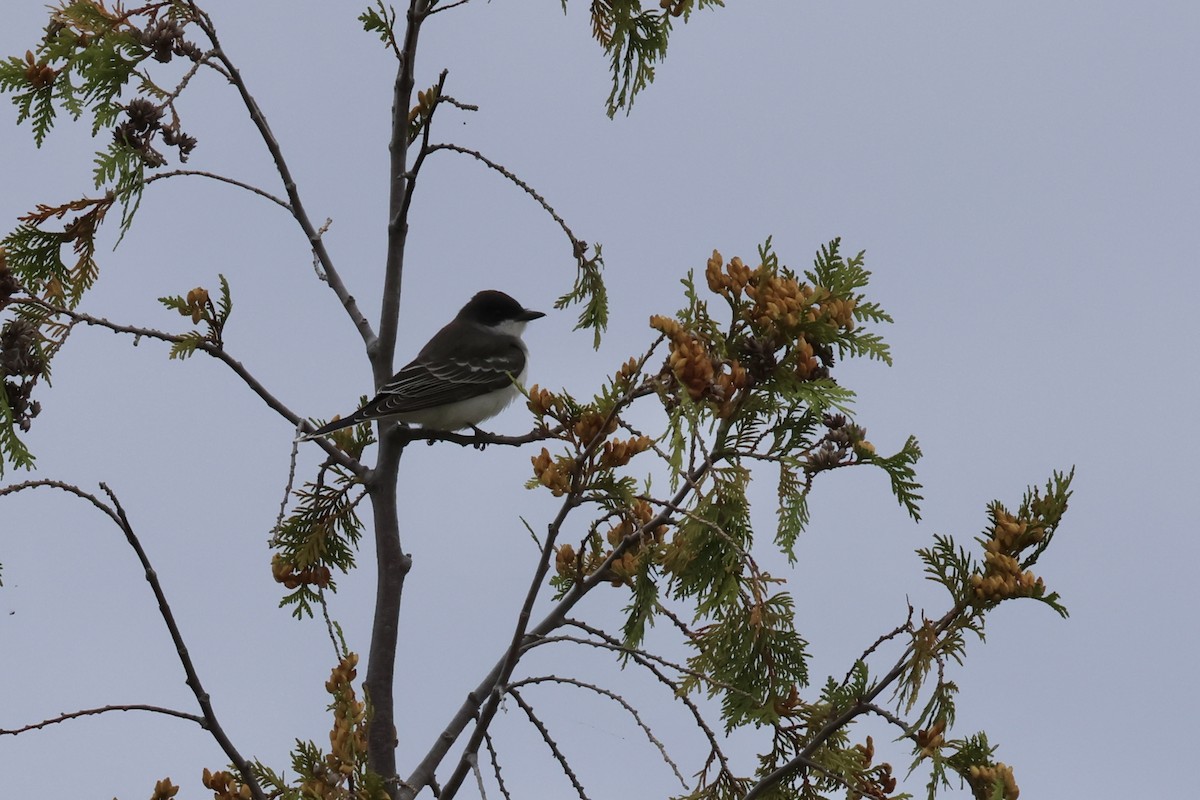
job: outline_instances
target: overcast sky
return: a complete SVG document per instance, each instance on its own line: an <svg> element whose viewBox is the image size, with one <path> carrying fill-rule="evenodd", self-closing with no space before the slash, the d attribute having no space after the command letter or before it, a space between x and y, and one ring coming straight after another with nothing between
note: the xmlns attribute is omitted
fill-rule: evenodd
<svg viewBox="0 0 1200 800"><path fill-rule="evenodd" d="M988 500L1017 503L1026 485L1076 465L1075 497L1062 530L1038 571L1072 611L1065 621L1037 603L1008 603L953 677L961 688L958 733L986 729L1028 798L1159 797L1183 791L1200 704L1196 687L1195 509L1199 382L1192 331L1198 279L1200 5L1175 2L737 3L692 17L630 117L605 118L606 61L589 36L586 2L474 2L434 18L422 33L416 84L428 87L448 67L447 92L480 112L440 111L435 138L479 148L535 185L585 241L603 243L614 319L599 354L562 312L530 325L531 381L588 395L615 366L650 341L647 316L681 306L679 278L717 250L749 259L769 235L785 264L803 270L820 244L841 235L849 252L866 249L872 297L893 314L894 365L842 364L839 379L859 393L858 418L881 451L892 452L914 433L923 445L924 523L915 525L891 499L883 473L844 470L819 483L792 577L801 632L812 644L814 678L841 674L868 643L903 619L905 597L937 614L945 605L912 552L943 532L967 542L983 528ZM41 475L93 488L103 479L119 494L161 577L218 712L241 751L283 768L294 736L328 743L322 686L332 662L323 628L279 612L265 544L284 489L292 430L213 359L167 362L165 346L79 329L59 358L29 441ZM346 414L371 383L360 340L330 292L315 279L304 237L276 207L227 187L184 179L150 187L133 231L117 251L101 253L102 278L82 308L125 323L184 329L154 298L230 278L235 306L227 347L289 406L306 415ZM132 552L99 514L61 494L26 494L0 501L0 727L14 727L78 708L145 701L192 710L192 698ZM409 767L505 646L536 555L518 517L539 528L552 512L547 497L523 491L530 451L412 447L400 468L405 547L416 560L406 591L398 681L402 771ZM286 152L312 217L334 220L325 240L353 293L377 317L386 215L386 150L394 61L357 23L354 3L213 0L205 4ZM476 289L499 288L546 312L574 275L569 244L526 196L465 158L439 153L425 168L414 212L397 359L407 359ZM14 797L144 798L165 774L200 798L199 769L226 761L204 732L183 722L144 715L106 715L0 741L3 794ZM644 739L621 713L548 690L537 700L561 706L556 721L595 797L661 797L680 790L664 766L649 759L632 786L626 759L643 759ZM0 113L0 217L6 230L36 202L61 202L90 190L90 154L106 144L62 125L39 152L7 103ZM207 74L183 98L184 128L200 140L191 164L280 190L265 152L231 89ZM572 792L515 708L497 722L522 797L568 797ZM367 652L374 560L368 547L332 605L355 650ZM0 14L0 55L20 55L38 39L46 10L38 0L10 0ZM687 722L661 695L650 716L667 732ZM615 678L594 664L543 661L537 668ZM684 773L700 768L702 744L680 731ZM528 414L514 407L491 425L511 434L529 429ZM602 617L625 600L616 592L589 599L588 612ZM880 747L903 774L908 749ZM310 446L302 470L319 462Z"/></svg>

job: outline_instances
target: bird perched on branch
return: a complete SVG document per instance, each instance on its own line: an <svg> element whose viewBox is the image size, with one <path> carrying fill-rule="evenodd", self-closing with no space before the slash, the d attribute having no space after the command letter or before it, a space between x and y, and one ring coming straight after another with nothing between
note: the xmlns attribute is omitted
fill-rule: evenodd
<svg viewBox="0 0 1200 800"><path fill-rule="evenodd" d="M414 359L389 380L374 398L348 417L335 420L299 438L308 441L359 423L378 420L393 420L420 425L426 428L451 431L475 426L499 413L518 395L517 382L523 382L527 372L528 352L521 335L528 321L543 317L545 313L525 308L509 295L494 289L478 292L460 311L453 320L434 335Z"/></svg>

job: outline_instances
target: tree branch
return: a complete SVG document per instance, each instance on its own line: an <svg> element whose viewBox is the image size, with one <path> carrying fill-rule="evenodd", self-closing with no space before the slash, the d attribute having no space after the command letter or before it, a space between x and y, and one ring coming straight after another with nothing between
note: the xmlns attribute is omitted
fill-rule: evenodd
<svg viewBox="0 0 1200 800"><path fill-rule="evenodd" d="M53 305L37 297L14 298L11 302L36 306L44 309L55 315L65 316L72 320L72 324L80 323L104 328L117 333L132 335L136 338L147 338L173 344L183 341L185 337L150 328L116 323L104 318ZM272 409L294 426L306 431L314 430L307 420L299 416L277 398L250 373L243 364L228 354L224 348L206 340L197 345L198 349L224 363L256 394ZM316 439L317 444L337 463L357 475L365 475L366 469L361 463L338 448L330 440Z"/></svg>
<svg viewBox="0 0 1200 800"><path fill-rule="evenodd" d="M697 725L709 741L711 753L717 758L722 771L733 778L733 773L713 731L707 723L696 704L681 689L680 684L663 673L654 662L678 671L682 674L699 674L694 671L666 660L659 656L643 651L630 648L603 631L576 620L568 619L566 623L592 634L604 640L599 642L573 637L555 637L575 641L597 647L603 647L630 657L638 664L648 670L662 683L669 688L674 696L689 709ZM710 678L703 679L711 685L722 685Z"/></svg>
<svg viewBox="0 0 1200 800"><path fill-rule="evenodd" d="M307 238L315 255L322 265L329 285L342 304L369 349L376 338L369 322L358 307L355 298L350 294L325 247L319 230L314 226L305 209L296 184L278 141L271 130L264 115L233 62L223 50L210 16L199 8L193 0L188 0L198 24L213 45L212 54L225 69L228 79L236 88L276 167L286 192L289 210Z"/></svg>
<svg viewBox="0 0 1200 800"><path fill-rule="evenodd" d="M450 143L438 143L430 146L427 150L431 153L444 150L467 155L481 162L491 169L499 173L538 202L559 226L571 242L574 256L581 265L586 259L587 243L577 238L563 219L541 194L507 168L483 155L481 152Z"/></svg>
<svg viewBox="0 0 1200 800"><path fill-rule="evenodd" d="M675 762L671 758L662 742L656 737L652 730L642 719L637 709L622 697L614 692L594 684L572 678L549 675L527 678L510 684L508 688L510 693L523 686L544 683L556 683L583 688L610 699L622 706L633 718L652 744L658 749L665 762L672 770L684 789L688 789L688 785Z"/></svg>
<svg viewBox="0 0 1200 800"><path fill-rule="evenodd" d="M501 660L467 698L447 727L407 781L409 787L423 787L432 778L438 764L471 720L476 719L475 729L454 772L443 787L442 799L447 800L453 796L470 766L465 756L476 751L482 738L482 732L491 721L499 705L500 689L508 681L520 650L526 643L545 636L562 624L570 610L603 580L612 563L621 557L640 537L644 531L652 530L666 521L669 512L661 512L643 526L627 535L590 577L576 583L536 626L526 631L525 624L550 563L555 540L569 510L581 501L569 494L555 519L548 527L548 534L543 553L520 616L512 644ZM713 464L706 461L696 467L671 503L677 507Z"/></svg>
<svg viewBox="0 0 1200 800"><path fill-rule="evenodd" d="M193 714L168 708L144 704L121 704L81 710L62 714L56 717L14 729L6 729L0 728L0 735L17 735L28 731L40 729L72 719L101 714L116 711L144 711L183 719L194 722L207 730L207 722L203 717Z"/></svg>
<svg viewBox="0 0 1200 800"><path fill-rule="evenodd" d="M212 707L210 695L204 689L158 578L115 493L106 484L100 483L101 487L112 503L112 507L129 544L134 550L145 571L145 577L155 595L161 615L175 645L176 651L187 677L186 683L192 690L201 709L207 728L239 773L242 783L248 786L255 800L267 800L248 762L235 747L224 731Z"/></svg>
<svg viewBox="0 0 1200 800"><path fill-rule="evenodd" d="M97 497L73 485L58 481L36 480L0 489L0 496L31 488L45 486L63 490L89 501L117 524L143 567L145 577L156 599L160 614L167 627L186 677L186 682L196 698L202 713L199 722L213 737L239 773L243 784L247 786L255 800L267 800L248 762L238 751L223 729L213 709L210 697L203 687L159 580L115 493L104 482L99 485L111 502L111 506ZM194 716L164 711L162 712L197 720ZM148 711L154 707L138 707ZM58 720L52 720L42 724L50 724Z"/></svg>
<svg viewBox="0 0 1200 800"><path fill-rule="evenodd" d="M293 213L293 209L287 202L260 188L238 180L207 171L184 169L178 169L165 172L157 173L146 179L143 185L147 185L163 179L180 176L199 176L238 187L262 197L275 203L290 213Z"/></svg>
<svg viewBox="0 0 1200 800"><path fill-rule="evenodd" d="M748 791L742 800L754 800L763 796L779 783L800 768L808 768L814 753L835 733L861 714L875 711L874 700L907 669L914 654L914 646L910 643L892 669L854 703L832 718L814 734L808 745L788 762L762 778ZM936 624L935 629L940 635L951 625L962 609L956 607L944 615Z"/></svg>
<svg viewBox="0 0 1200 800"><path fill-rule="evenodd" d="M484 742L487 748L499 789L502 795L508 800L512 800L511 796L502 777L498 756L494 746L492 738L489 734L485 734Z"/></svg>
<svg viewBox="0 0 1200 800"><path fill-rule="evenodd" d="M516 701L538 731L549 748L553 756L557 760L578 794L581 800L589 800L587 795L579 780L544 724L536 714L533 709L523 698L520 693L516 691L515 687L510 686L507 691Z"/></svg>
<svg viewBox="0 0 1200 800"><path fill-rule="evenodd" d="M393 89L392 128L389 146L390 159L389 208L385 270L378 338L369 349L377 389L392 377L408 226L408 212L411 205L414 186L408 167L409 127L408 123L414 85L415 56L421 27L429 8L429 0L410 0L407 13L405 34L399 55L399 63Z"/></svg>

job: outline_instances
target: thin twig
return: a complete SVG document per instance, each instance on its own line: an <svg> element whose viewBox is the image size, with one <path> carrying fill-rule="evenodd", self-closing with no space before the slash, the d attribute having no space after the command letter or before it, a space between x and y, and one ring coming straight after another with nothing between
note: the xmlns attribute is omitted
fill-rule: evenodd
<svg viewBox="0 0 1200 800"><path fill-rule="evenodd" d="M486 788L483 779L483 775L479 766L477 754L471 759L471 766L477 782L477 786L479 790L481 800L486 800Z"/></svg>
<svg viewBox="0 0 1200 800"><path fill-rule="evenodd" d="M100 487L108 497L129 545L133 548L145 571L145 577L155 595L161 616L168 629L181 664L187 677L186 683L192 690L201 709L207 728L238 771L242 782L248 786L255 800L267 800L248 762L235 747L224 731L213 709L210 696L204 689L158 578L118 498L107 484L101 482Z"/></svg>
<svg viewBox="0 0 1200 800"><path fill-rule="evenodd" d="M759 703L762 699L745 690L728 683L717 680L703 672L692 669L645 650L630 647L604 631L577 620L567 619L564 624L579 628L601 639L600 641L562 634L545 637L539 640L539 644L561 642L580 644L611 651L626 656L636 655L692 678L709 687L740 695L746 699Z"/></svg>
<svg viewBox="0 0 1200 800"><path fill-rule="evenodd" d="M849 683L858 662L865 662L880 646L905 632L912 633L912 619L914 611L912 604L908 603L908 611L906 621L891 631L882 635L861 654L855 665L851 667L841 681L843 686Z"/></svg>
<svg viewBox="0 0 1200 800"><path fill-rule="evenodd" d="M335 654L335 658L340 661L345 658L348 654L343 642L339 642L337 634L338 632L328 610L328 604L323 587L318 586L317 593L328 635L333 646Z"/></svg>
<svg viewBox="0 0 1200 800"><path fill-rule="evenodd" d="M587 244L576 237L564 220L541 194L507 168L483 155L481 152L450 143L439 143L429 147L429 153L445 150L467 155L474 158L500 174L531 196L534 200L540 204L564 232L572 244L573 251L578 261L583 262L586 258Z"/></svg>
<svg viewBox="0 0 1200 800"><path fill-rule="evenodd" d="M157 181L173 177L184 176L196 176L203 177L235 186L260 196L280 206L291 214L292 208L288 203L280 198L260 188L238 180L207 171L186 169L178 169L165 172L157 173L146 179L143 185L148 185Z"/></svg>
<svg viewBox="0 0 1200 800"><path fill-rule="evenodd" d="M156 599L160 614L168 629L178 657L186 675L186 683L192 690L202 712L200 723L210 733L238 771L244 784L248 786L255 800L267 800L248 763L225 733L217 718L208 693L204 690L160 582L117 496L107 484L101 482L100 486L112 505L74 485L52 480L35 480L0 489L1 496L36 487L47 487L60 489L88 501L117 524L142 565L145 577ZM174 716L185 716L180 712Z"/></svg>
<svg viewBox="0 0 1200 800"><path fill-rule="evenodd" d="M449 10L456 7L464 5L470 1L468 0L456 0L448 5L437 7L433 7L427 12L426 16L433 16L434 14Z"/></svg>
<svg viewBox="0 0 1200 800"><path fill-rule="evenodd" d="M827 721L813 736L803 750L786 763L762 778L748 791L742 800L754 800L763 796L779 783L800 768L807 767L813 754L834 734L858 716L872 710L875 698L909 668L914 654L914 645L910 643L891 670L854 703ZM956 606L935 623L934 629L937 634L943 633L963 610Z"/></svg>
<svg viewBox="0 0 1200 800"><path fill-rule="evenodd" d="M37 297L12 298L11 303L34 305L58 315L66 316L74 322L105 328L114 332L131 335L136 339L147 338L174 344L184 341L185 337L150 328L116 323L104 318L53 305ZM195 347L224 363L256 394L271 408L294 426L302 426L303 430L309 431L312 426L280 401L247 370L243 364L228 354L224 348L208 340L202 340ZM315 440L335 462L357 475L361 476L367 471L363 465L327 440Z"/></svg>
<svg viewBox="0 0 1200 800"><path fill-rule="evenodd" d="M275 137L261 109L251 94L238 69L222 48L212 18L197 6L195 0L187 0L198 25L211 42L213 55L223 67L227 78L236 88L276 167L288 197L288 207L307 238L311 247L321 263L328 278L328 282L346 311L368 348L373 348L376 336L371 326L347 288L326 249L322 238L306 212L295 181L278 141Z"/></svg>
<svg viewBox="0 0 1200 800"><path fill-rule="evenodd" d="M94 495L83 490L76 486L61 481L50 479L37 479L11 485L0 487L0 496L16 493L27 489L43 487L56 488L86 500L106 515L119 526L120 520L117 514L106 504Z"/></svg>
<svg viewBox="0 0 1200 800"><path fill-rule="evenodd" d="M536 714L533 709L513 687L509 687L508 692L516 701L538 731L574 787L581 800L589 800L586 793L579 780L544 724Z"/></svg>
<svg viewBox="0 0 1200 800"><path fill-rule="evenodd" d="M62 714L56 717L14 729L6 729L0 728L0 735L15 735L34 730L40 729L72 719L117 711L144 711L184 719L198 724L203 728L207 728L206 720L202 717L194 714L158 706L143 704L120 704L80 710Z"/></svg>
<svg viewBox="0 0 1200 800"><path fill-rule="evenodd" d="M881 717L893 725L903 730L906 736L914 740L917 738L917 732L902 719L886 709L874 703L870 703L865 705L867 710Z"/></svg>
<svg viewBox="0 0 1200 800"><path fill-rule="evenodd" d="M280 535L288 503L293 491L295 477L299 443L299 439L293 438L292 448L289 460L289 470L284 492L276 522L268 541L268 547L274 547L280 544ZM301 425L297 425L297 436L302 431Z"/></svg>
<svg viewBox="0 0 1200 800"><path fill-rule="evenodd" d="M599 642L583 639L577 640L582 643L605 648L626 655L636 663L649 671L662 683L669 688L674 696L690 710L697 725L705 735L710 745L710 751L718 760L722 771L732 776L727 759L720 747L715 734L705 720L698 707L682 690L681 684L667 676L656 665L654 661L682 673L695 675L711 684L719 685L719 683L696 672L680 665L673 664L658 656L647 652L628 648L605 632L577 620L569 619L565 623L598 636L605 641ZM743 691L732 687L727 687L734 691Z"/></svg>
<svg viewBox="0 0 1200 800"><path fill-rule="evenodd" d="M655 735L652 730L642 719L636 708L618 694L600 686L576 679L550 675L522 679L508 686L510 691L525 685L533 685L550 682L571 685L586 689L615 701L625 709L633 718L652 744L656 746L664 760L670 767L685 790L689 788L677 765L668 754L664 745Z"/></svg>
<svg viewBox="0 0 1200 800"><path fill-rule="evenodd" d="M485 731L484 742L487 748L499 789L506 800L512 800L503 779L497 753L494 746L493 740L489 733Z"/></svg>

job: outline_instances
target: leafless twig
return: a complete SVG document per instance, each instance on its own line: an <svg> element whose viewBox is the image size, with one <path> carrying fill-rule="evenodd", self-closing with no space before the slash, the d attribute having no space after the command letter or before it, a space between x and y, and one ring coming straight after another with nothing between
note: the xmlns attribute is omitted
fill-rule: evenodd
<svg viewBox="0 0 1200 800"><path fill-rule="evenodd" d="M183 341L184 337L151 328L123 324L49 303L37 297L16 297L10 302L37 306L57 315L64 316L76 323L105 328L114 332L133 336L137 339L146 338L174 344ZM229 355L225 348L205 339L197 344L196 348L224 363L256 394L272 409L294 426L302 426L305 431L311 429L309 423L286 406L249 372L241 362ZM333 445L331 441L317 439L318 443L334 461L357 475L365 474L366 467Z"/></svg>
<svg viewBox="0 0 1200 800"><path fill-rule="evenodd" d="M348 314L367 347L375 347L376 334L342 280L325 246L321 236L309 217L301 199L296 182L280 146L259 106L242 78L239 70L222 47L211 17L197 6L194 0L187 0L198 25L212 44L212 57L224 68L223 73L237 90L275 165L288 198L287 207L305 235L314 253L320 261L331 287Z"/></svg>
<svg viewBox="0 0 1200 800"><path fill-rule="evenodd" d="M685 790L689 787L678 767L668 754L664 745L655 735L652 730L642 719L636 708L618 694L600 686L576 679L551 675L526 678L509 685L510 692L514 689L529 685L534 685L542 683L556 683L575 686L583 688L610 699L622 706L633 718L652 744L658 749L664 760L670 767Z"/></svg>
<svg viewBox="0 0 1200 800"><path fill-rule="evenodd" d="M434 7L429 10L426 16L430 16L457 7L464 5L470 1L468 0L456 0L447 5L438 7Z"/></svg>
<svg viewBox="0 0 1200 800"><path fill-rule="evenodd" d="M0 728L0 735L16 735L28 731L40 729L72 719L117 711L144 711L184 719L196 723L202 727L207 728L207 723L203 717L193 714L168 708L144 704L117 704L95 708L85 709L73 712L65 713L49 719L14 729L6 729Z"/></svg>
<svg viewBox="0 0 1200 800"><path fill-rule="evenodd" d="M589 800L582 785L544 724L536 714L532 708L515 688L510 686L508 692L516 701L538 731L574 787L581 800Z"/></svg>
<svg viewBox="0 0 1200 800"><path fill-rule="evenodd" d="M493 740L489 732L485 732L484 741L487 748L499 789L506 800L512 800L503 779L497 753L495 749Z"/></svg>
<svg viewBox="0 0 1200 800"><path fill-rule="evenodd" d="M241 779L256 800L267 800L248 762L235 747L220 724L213 709L210 696L204 689L158 577L117 496L107 484L101 482L100 486L110 502L106 503L93 494L65 482L49 480L35 480L0 489L0 497L29 488L48 487L60 489L88 501L117 524L144 569L144 575L156 599L160 614L167 627L186 677L186 683L192 691L201 709L201 725L210 733L238 771Z"/></svg>
<svg viewBox="0 0 1200 800"><path fill-rule="evenodd" d="M260 188L238 180L207 171L187 169L177 169L155 174L145 180L143 184L148 185L157 181L169 178L183 176L199 176L238 187L262 197L280 206L291 214L292 208L288 203L280 198Z"/></svg>
<svg viewBox="0 0 1200 800"><path fill-rule="evenodd" d="M547 212L563 231L570 241L576 259L581 262L586 259L587 244L576 237L565 221L540 193L510 170L485 156L481 152L450 143L432 144L428 149L430 153L442 150L460 153L474 158L500 174L531 196Z"/></svg>

